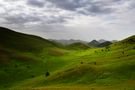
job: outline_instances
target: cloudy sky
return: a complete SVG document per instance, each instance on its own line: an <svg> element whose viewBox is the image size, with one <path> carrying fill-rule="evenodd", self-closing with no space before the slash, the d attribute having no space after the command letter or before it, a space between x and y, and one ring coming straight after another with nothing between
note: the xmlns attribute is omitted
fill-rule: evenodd
<svg viewBox="0 0 135 90"><path fill-rule="evenodd" d="M0 26L7 27L15 30L21 32L37 35L45 38L58 39L79 39L89 41L93 39L102 39L113 40L115 39L120 40L131 35L135 35L135 0L0 0Z"/></svg>

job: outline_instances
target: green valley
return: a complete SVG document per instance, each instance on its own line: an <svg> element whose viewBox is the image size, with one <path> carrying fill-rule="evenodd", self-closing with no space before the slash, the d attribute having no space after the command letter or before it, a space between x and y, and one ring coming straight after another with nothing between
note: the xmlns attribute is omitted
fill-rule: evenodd
<svg viewBox="0 0 135 90"><path fill-rule="evenodd" d="M116 42L108 46L100 48L98 47L93 47L80 43L76 43L66 46L61 45L61 44L50 41L37 36L24 34L12 31L6 28L1 27L0 30L0 86L0 90L134 90L135 88L135 35L118 42Z"/></svg>

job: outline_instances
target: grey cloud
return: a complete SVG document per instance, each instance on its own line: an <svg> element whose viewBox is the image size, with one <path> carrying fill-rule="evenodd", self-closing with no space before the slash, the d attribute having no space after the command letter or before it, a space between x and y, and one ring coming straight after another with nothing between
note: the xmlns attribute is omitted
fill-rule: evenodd
<svg viewBox="0 0 135 90"><path fill-rule="evenodd" d="M40 18L37 17L24 14L21 13L21 14L16 15L12 16L8 15L4 17L7 22L5 23L10 24L22 24L30 22L33 22L40 21Z"/></svg>
<svg viewBox="0 0 135 90"><path fill-rule="evenodd" d="M40 7L44 7L45 3L45 0L27 0L27 4L34 6Z"/></svg>
<svg viewBox="0 0 135 90"><path fill-rule="evenodd" d="M4 0L7 2L15 2L19 0L17 0Z"/></svg>
<svg viewBox="0 0 135 90"><path fill-rule="evenodd" d="M35 14L35 16L31 14L32 15L23 14L25 13L21 13L17 15L12 15L12 16L7 14L7 15L3 17L6 21L5 24L22 24L23 25L27 23L32 22L32 23L35 22L39 22L43 24L61 24L65 22L66 22L67 19L72 19L70 17L62 16L51 16L53 15L47 16L39 16Z"/></svg>
<svg viewBox="0 0 135 90"><path fill-rule="evenodd" d="M67 19L71 19L71 17L61 16L48 16L50 17L46 17L46 23L49 24L60 24L65 23Z"/></svg>
<svg viewBox="0 0 135 90"><path fill-rule="evenodd" d="M99 1L90 0L92 1L88 0L47 0L47 1L52 3L55 7L61 8L67 10L74 11L80 13L86 14L87 13L91 14L96 13L94 14L98 14L102 13L100 14L105 13L106 14L107 13L111 13L113 10L110 8L106 6L105 7L106 3L104 2L99 0ZM116 0L112 1L115 2L116 2ZM82 11L83 10L85 11Z"/></svg>
<svg viewBox="0 0 135 90"><path fill-rule="evenodd" d="M44 37L48 36L48 38L63 39L65 39L74 38L87 40L95 38L99 38L99 39L103 38L108 39L108 37L111 39L116 39L130 35L135 33L134 29L134 25L135 19L134 21L135 1L133 0L1 0L5 3L0 3L0 10L1 8L0 17L0 25L6 26L8 27L15 28L15 30L21 31L26 33L30 33ZM69 20L69 22L68 19L73 19L73 22ZM117 12L117 10L119 11L120 9L121 13ZM88 24L88 25L84 23L83 22L89 23ZM46 6L50 4L50 7ZM125 7L127 11L126 13L125 11ZM3 11L2 13L2 9L4 9ZM88 17L85 15L89 15ZM86 16L86 18L82 19ZM66 23L67 21L67 25L66 27ZM82 18L79 17L82 16ZM132 3L127 3L130 2ZM116 18L115 20L113 19ZM92 22L90 21L93 20ZM110 24L107 23L109 22Z"/></svg>
<svg viewBox="0 0 135 90"><path fill-rule="evenodd" d="M130 7L130 9L135 9L135 1L132 1Z"/></svg>
<svg viewBox="0 0 135 90"><path fill-rule="evenodd" d="M82 7L81 6L80 1L82 0L47 0L47 1L52 3L54 6L64 9L73 11L77 9L76 8Z"/></svg>
<svg viewBox="0 0 135 90"><path fill-rule="evenodd" d="M108 8L110 7L105 7L101 5L98 5L94 4L96 5L91 5L91 7L87 7L86 10L87 12L95 14L108 14L114 11L112 10L114 9Z"/></svg>

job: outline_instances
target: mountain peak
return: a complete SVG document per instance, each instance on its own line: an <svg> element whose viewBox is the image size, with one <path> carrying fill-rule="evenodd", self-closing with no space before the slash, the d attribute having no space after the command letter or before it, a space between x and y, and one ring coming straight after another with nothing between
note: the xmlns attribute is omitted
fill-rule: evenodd
<svg viewBox="0 0 135 90"><path fill-rule="evenodd" d="M97 40L93 40L87 44L91 45L89 46L96 46L100 44Z"/></svg>
<svg viewBox="0 0 135 90"><path fill-rule="evenodd" d="M103 43L107 41L108 40L101 39L97 41L100 43Z"/></svg>

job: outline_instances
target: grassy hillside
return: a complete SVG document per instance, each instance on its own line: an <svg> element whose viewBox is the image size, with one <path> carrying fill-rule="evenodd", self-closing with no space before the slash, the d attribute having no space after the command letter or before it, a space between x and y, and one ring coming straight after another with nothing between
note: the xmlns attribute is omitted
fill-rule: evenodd
<svg viewBox="0 0 135 90"><path fill-rule="evenodd" d="M111 45L104 48L84 48L86 49L81 48L85 45L79 44L81 43L77 44L70 45L67 50L67 48L63 48L57 47L57 45L56 44L38 37L29 35L22 34L10 31L8 31L8 34L6 33L2 37L4 41L3 42L1 38L0 49L0 57L3 59L0 59L1 64L0 65L0 89L4 90L34 90L32 89L41 90L134 90L135 88L135 52L135 36L130 37L117 43L111 44ZM25 42L26 46L30 48L31 48L32 45L34 49L30 50L23 47L23 43L18 41L22 41L21 40ZM9 38L7 40L7 37L11 38L9 42L8 43ZM43 44L39 46L39 42ZM17 46L21 43L21 47ZM49 75L46 75L48 71ZM14 33L13 34L9 33L10 32ZM1 32L4 33L5 31ZM42 48L42 50L39 49Z"/></svg>
<svg viewBox="0 0 135 90"><path fill-rule="evenodd" d="M40 88L40 90L55 90L57 87L57 90L64 90L62 89L73 90L77 89L84 90L94 89L97 90L130 90L135 89L135 59L134 61L135 55L135 44L134 39L135 41L135 36L131 37L107 47L103 48L99 48L76 51L69 51L64 54L60 56L55 57L55 60L61 60L65 62L66 62L66 64L60 68L56 70L51 72L50 76L46 77L45 75L41 75L32 79L28 79L23 81L18 84L16 84L11 88L24 88L22 89L29 88ZM50 57L53 58L53 56Z"/></svg>
<svg viewBox="0 0 135 90"><path fill-rule="evenodd" d="M47 71L50 66L47 65L48 61L47 61L50 54L50 53L54 53L56 51L55 48L59 48L58 47L58 45L54 43L44 39L43 38L31 35L28 35L16 32L9 29L0 27L0 64L0 88L4 88L8 87L14 83L25 79L32 78L39 75L43 74ZM52 59L51 58L49 62L54 62L54 63L56 62ZM42 51L43 53L44 51L45 55L41 56ZM56 68L52 68L49 70L53 70L57 69L57 67ZM60 60L57 62L56 63L61 62L60 61ZM52 52L53 47L54 49ZM58 51L60 49L57 49L57 50ZM63 65L63 62L62 63Z"/></svg>
<svg viewBox="0 0 135 90"><path fill-rule="evenodd" d="M84 49L84 50L89 48L91 47L86 44L82 44L84 43L76 42L78 43L74 43L66 46L67 49L74 49L79 50Z"/></svg>
<svg viewBox="0 0 135 90"><path fill-rule="evenodd" d="M0 37L1 35L0 42L0 46L2 47L14 49L16 50L27 51L31 52L31 51L35 52L37 51L41 51L43 48L48 47L56 46L56 44L47 40L43 39L43 38L32 35L28 35L20 33L13 31L10 30L6 28L0 27Z"/></svg>

